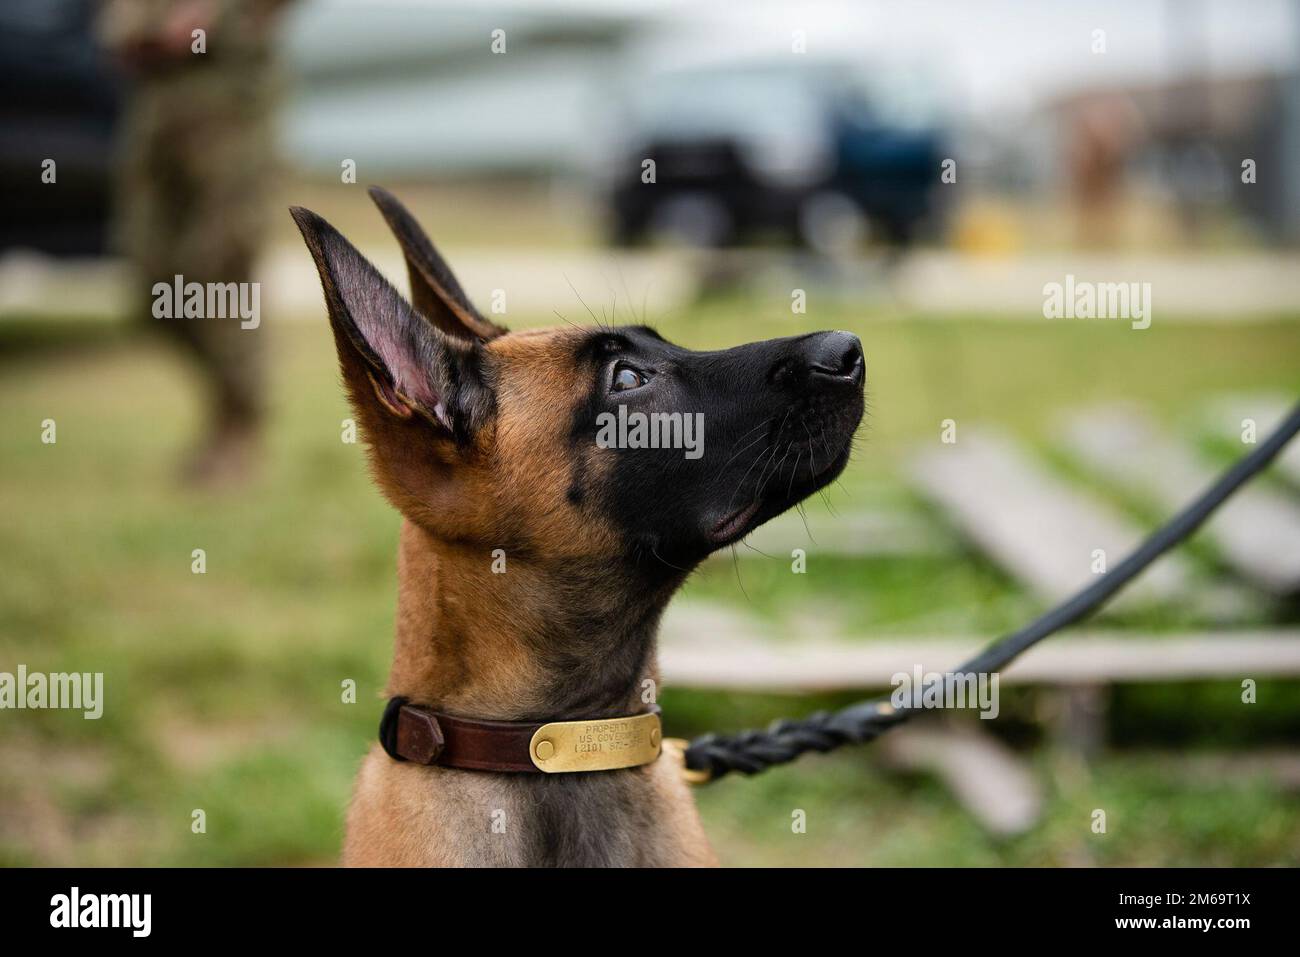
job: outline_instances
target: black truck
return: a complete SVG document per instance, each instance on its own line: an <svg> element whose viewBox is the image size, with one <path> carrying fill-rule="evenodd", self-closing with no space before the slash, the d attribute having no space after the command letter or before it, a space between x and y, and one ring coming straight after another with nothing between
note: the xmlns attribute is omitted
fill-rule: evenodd
<svg viewBox="0 0 1300 957"><path fill-rule="evenodd" d="M679 70L640 85L630 97L625 116L625 146L609 196L614 241L630 245L663 234L698 245L728 245L772 238L824 250L858 242L864 237L905 247L938 219L937 194L944 156L944 136L931 111L898 109L885 91L860 82L853 71L839 64L787 62L739 67Z"/></svg>

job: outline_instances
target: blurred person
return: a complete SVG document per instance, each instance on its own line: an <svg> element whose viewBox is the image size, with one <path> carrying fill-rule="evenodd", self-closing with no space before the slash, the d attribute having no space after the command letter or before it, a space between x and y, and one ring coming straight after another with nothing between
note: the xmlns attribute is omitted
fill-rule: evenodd
<svg viewBox="0 0 1300 957"><path fill-rule="evenodd" d="M1073 117L1068 158L1070 184L1078 220L1080 243L1086 247L1111 247L1120 237L1126 163L1134 144L1134 117L1131 103L1119 96L1098 96L1085 99Z"/></svg>
<svg viewBox="0 0 1300 957"><path fill-rule="evenodd" d="M246 329L238 317L155 318L153 289L160 282L172 287L178 275L187 283L249 283L266 228L274 163L272 117L276 94L272 28L289 0L104 0L100 13L100 37L131 80L119 160L118 209L120 241L134 269L133 312L157 322L195 358L210 393L207 432L182 472L187 483L203 486L225 485L245 478L254 465L264 411L264 346L260 320Z"/></svg>

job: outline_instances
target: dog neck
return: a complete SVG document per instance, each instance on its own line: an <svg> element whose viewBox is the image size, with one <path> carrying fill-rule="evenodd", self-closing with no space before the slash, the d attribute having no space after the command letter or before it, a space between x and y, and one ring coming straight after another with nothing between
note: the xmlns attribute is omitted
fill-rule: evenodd
<svg viewBox="0 0 1300 957"><path fill-rule="evenodd" d="M660 615L680 580L647 589L614 562L545 562L521 556L496 556L482 545L448 542L405 520L400 535L395 650L387 692L456 715L480 719L545 721L617 716L642 712L656 699L658 682L655 641Z"/></svg>

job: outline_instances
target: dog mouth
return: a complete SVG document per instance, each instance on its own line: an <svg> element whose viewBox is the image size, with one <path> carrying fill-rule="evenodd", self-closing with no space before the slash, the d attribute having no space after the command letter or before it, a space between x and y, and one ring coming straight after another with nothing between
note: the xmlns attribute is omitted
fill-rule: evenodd
<svg viewBox="0 0 1300 957"><path fill-rule="evenodd" d="M839 452L821 457L811 456L806 448L801 460L795 460L794 465L787 469L778 469L769 479L758 484L754 497L749 503L727 514L712 525L705 537L714 548L732 544L769 519L798 503L838 475L846 463L850 450L850 442L846 440Z"/></svg>
<svg viewBox="0 0 1300 957"><path fill-rule="evenodd" d="M762 504L761 499L757 499L720 520L713 526L708 535L710 542L715 545L726 545L740 538L748 529L749 525L758 512Z"/></svg>

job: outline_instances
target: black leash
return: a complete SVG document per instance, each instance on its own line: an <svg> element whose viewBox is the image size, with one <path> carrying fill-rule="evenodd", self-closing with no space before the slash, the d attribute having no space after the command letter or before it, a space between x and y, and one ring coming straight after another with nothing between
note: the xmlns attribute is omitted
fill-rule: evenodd
<svg viewBox="0 0 1300 957"><path fill-rule="evenodd" d="M1271 435L1254 450L1230 467L1210 488L1146 540L1112 570L1024 628L996 642L958 668L956 674L983 674L1001 669L1039 641L1093 613L1163 554L1184 541L1235 491L1266 467L1300 430L1300 404L1296 405ZM860 703L834 713L820 712L801 720L779 720L765 730L752 730L730 735L707 734L694 739L685 751L686 768L694 773L693 781L714 780L734 770L749 775L792 760L809 751L828 752L849 743L866 743L910 717L912 710L896 708L887 696Z"/></svg>

